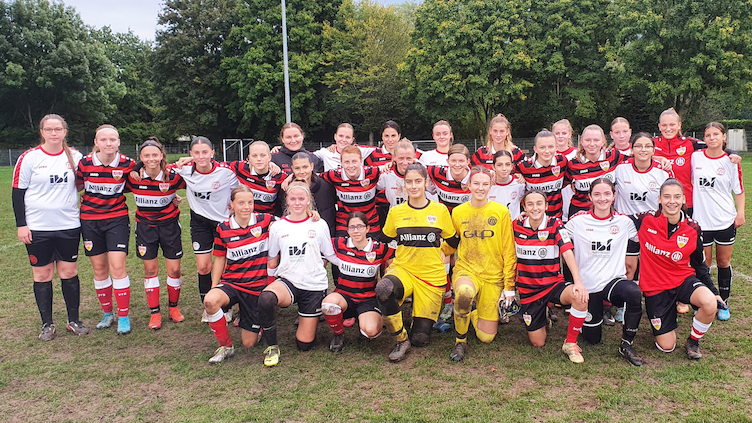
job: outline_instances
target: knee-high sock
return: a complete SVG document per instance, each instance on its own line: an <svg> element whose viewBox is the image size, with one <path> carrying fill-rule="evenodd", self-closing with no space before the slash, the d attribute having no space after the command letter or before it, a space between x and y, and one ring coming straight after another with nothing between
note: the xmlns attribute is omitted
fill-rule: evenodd
<svg viewBox="0 0 752 423"><path fill-rule="evenodd" d="M322 303L322 312L324 316L327 323L336 335L339 335L344 333L343 315L341 307L339 305L331 303Z"/></svg>
<svg viewBox="0 0 752 423"><path fill-rule="evenodd" d="M152 314L160 313L160 303L159 299L160 293L160 282L158 276L153 276L155 277L145 278L144 283L146 297L148 306Z"/></svg>
<svg viewBox="0 0 752 423"><path fill-rule="evenodd" d="M277 345L277 329L275 319L276 309L278 302L278 297L273 291L263 291L259 296L258 304L259 310L259 323L263 330L263 338L269 346Z"/></svg>
<svg viewBox="0 0 752 423"><path fill-rule="evenodd" d="M703 323L698 320L694 317L691 331L689 339L699 341L705 334L712 324L712 322L708 323Z"/></svg>
<svg viewBox="0 0 752 423"><path fill-rule="evenodd" d="M731 266L723 268L719 267L718 270L718 278L719 292L721 297L725 302L729 298L733 275Z"/></svg>
<svg viewBox="0 0 752 423"><path fill-rule="evenodd" d="M168 307L177 307L180 294L180 290L182 285L182 277L174 278L168 276L167 279L168 301Z"/></svg>
<svg viewBox="0 0 752 423"><path fill-rule="evenodd" d="M641 303L635 304L625 303L624 319L622 339L624 341L631 345L635 338L642 315L642 308Z"/></svg>
<svg viewBox="0 0 752 423"><path fill-rule="evenodd" d="M94 280L94 283L97 294L98 299L101 305L102 309L104 313L113 313L112 293L113 294L112 280L109 276L104 280L100 281Z"/></svg>
<svg viewBox="0 0 752 423"><path fill-rule="evenodd" d="M394 337L395 341L400 342L404 342L407 338L407 332L404 328L401 311L395 314L387 315L383 316L384 323L387 329Z"/></svg>
<svg viewBox="0 0 752 423"><path fill-rule="evenodd" d="M587 310L584 311L578 310L573 307L570 310L570 314L567 335L565 342L568 343L576 343L578 335L582 332L582 327L584 323L585 319L587 315Z"/></svg>
<svg viewBox="0 0 752 423"><path fill-rule="evenodd" d="M118 317L126 317L129 315L130 295L131 297L130 286L130 281L128 276L126 274L126 277L122 279L113 279L113 286L118 308Z"/></svg>
<svg viewBox="0 0 752 423"><path fill-rule="evenodd" d="M66 306L68 318L68 321L79 321L80 293L80 281L78 275L76 275L71 278L65 279L61 279L61 286L64 299Z"/></svg>
<svg viewBox="0 0 752 423"><path fill-rule="evenodd" d="M35 281L33 285L34 294L43 325L53 324L52 311L53 290L52 281L38 282Z"/></svg>
<svg viewBox="0 0 752 423"><path fill-rule="evenodd" d="M456 335L456 342L466 342L467 333L471 318L469 314L471 311L473 298L475 297L475 290L470 285L463 284L455 288L455 303L454 307L455 313L454 319Z"/></svg>
<svg viewBox="0 0 752 423"><path fill-rule="evenodd" d="M232 346L232 342L229 333L226 321L224 317L224 313L220 310L213 314L209 316L209 326L212 331L217 339L220 346Z"/></svg>

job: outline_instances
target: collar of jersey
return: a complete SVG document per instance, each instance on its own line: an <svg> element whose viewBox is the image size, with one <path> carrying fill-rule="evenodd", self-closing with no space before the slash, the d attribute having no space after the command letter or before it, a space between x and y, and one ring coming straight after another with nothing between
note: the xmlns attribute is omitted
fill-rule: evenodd
<svg viewBox="0 0 752 423"><path fill-rule="evenodd" d="M283 219L291 223L301 223L306 221L310 219L310 216L307 216L305 219L296 221L291 219L287 216L284 216Z"/></svg>
<svg viewBox="0 0 752 423"><path fill-rule="evenodd" d="M58 156L64 153L65 150L63 148L60 152L53 154L54 153L50 153L43 148L43 145L41 145L37 147L44 153L49 156Z"/></svg>
<svg viewBox="0 0 752 423"><path fill-rule="evenodd" d="M101 161L100 160L95 152L93 152L92 155L92 161L95 166L105 166ZM120 157L120 153L116 153L115 157L112 162L107 165L106 166L109 167L115 167L118 165Z"/></svg>
<svg viewBox="0 0 752 423"><path fill-rule="evenodd" d="M640 171L636 166L635 162L634 157L629 158L629 162L631 165L634 171L641 174L645 174L649 172L654 168L655 168L657 163L658 162L653 159L651 162L650 166L644 171Z"/></svg>
<svg viewBox="0 0 752 423"><path fill-rule="evenodd" d="M370 237L366 239L368 240L367 244L362 251L366 252L370 252L372 250L373 246L373 241ZM353 249L351 248L356 248L351 238L349 236L347 239L347 247Z"/></svg>
<svg viewBox="0 0 752 423"><path fill-rule="evenodd" d="M229 221L229 225L231 229L240 229L242 228L239 223L235 220L235 216L233 215L232 214ZM254 226L257 222L255 213L252 213L252 214L247 227Z"/></svg>
<svg viewBox="0 0 752 423"><path fill-rule="evenodd" d="M509 185L513 182L515 178L514 177L510 175L509 180L508 182L504 183L496 182L496 185L499 186L505 186Z"/></svg>
<svg viewBox="0 0 752 423"><path fill-rule="evenodd" d="M545 228L547 226L549 218L546 213L544 214L542 219L541 224L538 228L533 228L530 221L530 218L528 217L525 218L524 225L528 227L533 230L538 231Z"/></svg>
<svg viewBox="0 0 752 423"><path fill-rule="evenodd" d="M360 181L364 179L365 177L365 166L361 166L361 168L359 176L357 179L350 179L343 167L342 169L342 176L343 174L345 180L352 181Z"/></svg>
<svg viewBox="0 0 752 423"><path fill-rule="evenodd" d="M606 150L602 149L598 159L594 161L589 161L591 160L587 159L585 155L578 155L578 158L582 163L591 162L593 163L605 160L606 158Z"/></svg>
<svg viewBox="0 0 752 423"><path fill-rule="evenodd" d="M606 217L601 218L601 217L596 216L593 209L592 209L587 212L595 219L598 220L603 221L611 219L614 215L614 213L613 212Z"/></svg>
<svg viewBox="0 0 752 423"><path fill-rule="evenodd" d="M458 181L463 184L467 184L471 173L469 168L467 168L468 172L465 176L462 181ZM455 181L451 173L451 169L450 166L446 166L447 168L447 179L450 181Z"/></svg>
<svg viewBox="0 0 752 423"><path fill-rule="evenodd" d="M198 173L200 174L204 174L205 175L210 174L217 168L218 164L215 160L212 160L212 166L210 171L205 173L198 170L194 161L193 166L193 170Z"/></svg>
<svg viewBox="0 0 752 423"><path fill-rule="evenodd" d="M144 174L144 178L142 179L148 179L157 181L158 180L162 181L164 176L162 170L160 170L160 172L156 177L152 179L145 171Z"/></svg>

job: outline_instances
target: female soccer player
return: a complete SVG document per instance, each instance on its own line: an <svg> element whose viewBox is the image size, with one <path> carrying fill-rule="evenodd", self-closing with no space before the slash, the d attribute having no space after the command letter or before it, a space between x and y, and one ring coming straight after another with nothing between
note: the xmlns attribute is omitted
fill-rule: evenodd
<svg viewBox="0 0 752 423"><path fill-rule="evenodd" d="M578 148L578 154L568 163L565 183L571 182L574 193L569 209L569 217L580 211L588 211L591 207L589 192L590 185L596 178L605 177L612 180L615 167L624 160L625 156L616 150L605 150L606 140L602 127L595 125L590 125L583 130Z"/></svg>
<svg viewBox="0 0 752 423"><path fill-rule="evenodd" d="M381 311L378 306L375 291L377 273L381 264L391 260L394 251L387 246L369 237L369 219L364 213L357 211L349 213L346 223L348 236L334 238L334 250L340 261L340 276L335 291L323 299L322 312L334 335L329 347L331 352L340 352L344 346L344 319L357 318L360 331L367 339L372 339L380 335L382 326Z"/></svg>
<svg viewBox="0 0 752 423"><path fill-rule="evenodd" d="M525 183L522 183L511 175L515 168L513 163L511 153L505 150L501 150L496 152L494 156L494 176L493 183L488 194L488 199L506 206L513 220L520 214L520 209L521 199L525 191Z"/></svg>
<svg viewBox="0 0 752 423"><path fill-rule="evenodd" d="M573 134L573 129L568 119L562 119L553 124L552 131L555 135L557 152L564 156L570 162L577 154L577 148L573 146L572 140ZM562 214L561 218L565 223L568 219L570 206L572 197L574 193L571 184L567 184L562 190Z"/></svg>
<svg viewBox="0 0 752 423"><path fill-rule="evenodd" d="M635 221L641 246L640 287L645 298L645 307L656 341L656 347L663 352L672 352L676 346L677 310L675 306L677 301L695 306L697 311L694 317L691 332L685 345L689 359L698 359L702 357L699 348L699 341L711 326L719 305L725 306L714 285L703 256L702 233L696 222L686 216L684 209L685 203L685 192L681 183L676 179L670 178L664 182L659 191L659 211L641 215Z"/></svg>
<svg viewBox="0 0 752 423"><path fill-rule="evenodd" d="M575 259L578 265L580 274L589 295L588 312L582 331L583 338L590 344L601 343L603 318L603 302L626 304L621 343L617 352L633 365L642 366L642 360L632 346L634 341L642 314L641 295L638 285L625 277L625 260L628 240L637 236L636 226L628 216L614 212L613 206L615 191L614 183L606 178L597 178L590 186L590 199L593 207L590 211L578 213L571 217L565 226L573 243Z"/></svg>
<svg viewBox="0 0 752 423"><path fill-rule="evenodd" d="M562 218L562 189L568 162L567 158L557 152L557 145L556 136L551 132L544 130L536 134L534 145L535 154L531 158L518 162L517 169L526 181L522 187L531 190L536 189L546 193L548 205L547 216ZM515 205L507 205L514 219L519 213L519 200L522 194L508 199L514 200ZM503 180L506 180L509 173L513 171L514 167L511 162L511 154L509 159L503 159L499 164L507 170ZM494 167L497 171L497 184L500 182L496 159Z"/></svg>
<svg viewBox="0 0 752 423"><path fill-rule="evenodd" d="M271 214L254 212L254 192L246 186L242 185L231 190L230 203L231 217L218 226L213 254L215 258L212 272L213 286L205 298L204 303L208 315L209 325L219 343L219 347L208 361L212 363L218 363L234 354L234 347L230 338L223 308L230 308L236 304L240 304L240 322L242 345L247 348L251 348L257 343L261 326L258 312L258 297L268 282L267 268L270 225L275 219Z"/></svg>
<svg viewBox="0 0 752 423"><path fill-rule="evenodd" d="M282 201L277 201L283 182L288 175L283 172L278 172L271 168L276 166L271 161L271 154L268 144L263 141L255 141L249 146L247 161L237 161L229 163L230 168L234 171L240 183L249 187L254 194L254 210L258 213L270 213L278 216L282 216Z"/></svg>
<svg viewBox="0 0 752 423"><path fill-rule="evenodd" d="M489 121L487 138L488 140L486 145L479 148L472 156L471 162L473 166L479 165L491 170L493 166L493 159L494 155L497 151L506 150L512 154L515 164L525 158L525 153L512 143L511 126L505 115L498 114Z"/></svg>
<svg viewBox="0 0 752 423"><path fill-rule="evenodd" d="M126 262L130 233L130 226L126 201L123 193L128 175L135 166L135 162L118 151L120 143L118 131L111 125L101 125L96 131L94 142L94 151L81 159L77 173L77 183L83 184L84 192L81 197L81 226L86 256L90 258L94 272L94 285L104 313L102 320L97 325L98 329L110 327L114 321L112 302L113 287L117 301L118 315L118 334L130 334L131 328L129 316L130 294L130 282L126 268Z"/></svg>
<svg viewBox="0 0 752 423"><path fill-rule="evenodd" d="M622 117L617 117L611 122L610 131L610 135L613 141L614 142L608 147L616 149L625 156L632 156L631 145L632 130L627 119Z"/></svg>
<svg viewBox="0 0 752 423"><path fill-rule="evenodd" d="M470 171L469 167L470 155L468 148L462 144L455 144L450 147L448 151L447 166L427 166L428 174L436 189L438 196L439 202L445 205L450 212L457 206L468 201L471 195L467 187L469 181Z"/></svg>
<svg viewBox="0 0 752 423"><path fill-rule="evenodd" d="M311 210L314 210L313 197L309 187L304 183L296 181L288 186L286 198L287 212L283 219L273 224L269 236L269 250L268 275L275 279L261 293L258 300L259 314L259 322L263 330L263 337L269 346L265 351L265 366L274 366L279 362L280 350L277 342L276 307L287 307L294 303L298 304L299 323L296 334L296 343L299 351L309 351L313 346L322 303L328 287L328 279L322 256L336 266L340 264L332 245L329 229L325 221L309 217Z"/></svg>
<svg viewBox="0 0 752 423"><path fill-rule="evenodd" d="M447 166L448 152L453 140L452 129L448 121L440 120L434 124L432 132L432 137L437 147L433 150L427 151L422 154L419 161L425 166Z"/></svg>
<svg viewBox="0 0 752 423"><path fill-rule="evenodd" d="M282 171L288 174L292 174L292 161L294 156L298 153L302 153L311 156L310 159L313 164L313 170L318 173L322 172L324 169L323 163L320 158L309 152L303 146L305 134L301 127L297 124L293 122L289 122L282 126L280 133L280 140L283 145L279 151L272 154L272 162L279 166Z"/></svg>
<svg viewBox="0 0 752 423"><path fill-rule="evenodd" d="M321 218L327 223L330 233L334 233L336 226L337 194L335 188L328 182L314 173L314 165L309 155L305 153L299 153L293 156L292 167L294 181L302 182L308 186L314 201L314 205Z"/></svg>
<svg viewBox="0 0 752 423"><path fill-rule="evenodd" d="M390 209L407 201L408 196L404 184L404 176L408 166L415 161L415 148L409 140L403 139L395 145L394 150L395 154L393 160L394 165L391 170L382 174L377 185L377 190L384 191L389 210Z"/></svg>
<svg viewBox="0 0 752 423"><path fill-rule="evenodd" d="M392 159L396 145L402 139L400 127L396 122L389 120L383 126L381 132L382 146L369 154L364 161L367 166L377 166L392 161Z"/></svg>
<svg viewBox="0 0 752 423"><path fill-rule="evenodd" d="M492 173L483 167L475 167L470 174L469 188L472 195L469 202L458 205L452 212L452 220L457 236L450 239L442 245L442 251L448 256L457 252L457 259L454 269L452 282L455 294L454 317L456 336L456 342L450 354L450 360L457 362L463 360L467 352L467 332L471 320L478 340L488 344L495 338L499 321L499 301L511 303L515 295L514 281L516 273L516 258L509 211L503 205L489 200L488 196L492 183ZM476 310L472 310L472 305L475 300L477 306Z"/></svg>
<svg viewBox="0 0 752 423"><path fill-rule="evenodd" d="M212 286L212 253L218 225L229 218L229 207L231 190L239 184L238 178L230 167L219 163L213 159L215 151L210 140L205 137L197 137L190 143L190 155L193 161L191 165L181 166L179 161L177 173L187 182L186 193L191 211L190 229L193 249L196 259L199 292L202 305L206 295ZM205 309L202 318L202 322L208 322L208 315Z"/></svg>
<svg viewBox="0 0 752 423"><path fill-rule="evenodd" d="M718 286L722 300L728 305L732 280L731 257L735 240L736 229L745 223L745 197L740 164L732 164L725 150L727 136L725 127L717 122L711 122L705 128L704 139L708 149L694 152L691 157L694 202L695 206L694 218L702 229L703 243L706 263L708 267L712 264L713 252L713 244L715 244L716 260L718 268ZM718 310L718 320L727 320L731 317L727 307Z"/></svg>
<svg viewBox="0 0 752 423"><path fill-rule="evenodd" d="M631 146L632 157L617 166L614 175L616 186L616 192L614 204L615 210L623 214L632 215L658 209L658 194L660 186L670 176L668 172L662 169L653 157L654 151L654 140L649 134L641 132L632 137ZM633 281L637 269L639 254L639 242L629 240L626 259L626 278ZM617 321L621 321L617 316Z"/></svg>
<svg viewBox="0 0 752 423"><path fill-rule="evenodd" d="M129 174L126 186L133 194L136 206L136 228L135 232L137 255L144 263L144 284L148 306L151 312L150 320L148 325L150 329L157 330L162 327L160 307L160 292L158 252L160 247L166 260L169 316L173 322L181 322L185 320L178 307L179 294L182 285L181 260L183 253L181 237L181 227L179 221L180 211L174 203L178 190L185 188L185 181L172 170L168 170L164 148L155 137L151 137L140 146L139 157L143 167L140 179L135 181Z"/></svg>
<svg viewBox="0 0 752 423"><path fill-rule="evenodd" d="M389 356L390 361L397 362L403 359L411 346L424 347L430 342L430 333L440 311L446 282L446 272L440 249L442 239L448 240L456 236L447 207L426 198L425 193L428 183L428 173L421 163L414 163L407 167L404 177L404 186L408 196L407 202L392 208L388 214L383 233L386 237L396 240L398 246L394 261L376 287L376 293L381 304L386 328L394 336L396 344ZM413 295L413 322L410 340L403 326L400 305L409 295Z"/></svg>
<svg viewBox="0 0 752 423"><path fill-rule="evenodd" d="M548 303L571 305L567 335L562 350L573 363L585 362L577 342L577 337L582 331L588 308L588 293L584 286L572 251L573 247L566 229L560 220L546 215L547 205L545 192L532 190L526 193L523 200L526 215L524 219L515 219L512 224L514 232L517 258L517 287L520 297L521 306L520 310L532 345L536 347L544 347L546 339L547 313ZM572 274L573 283L565 282L560 270L560 257L564 259Z"/></svg>
<svg viewBox="0 0 752 423"><path fill-rule="evenodd" d="M61 281L61 287L67 311L67 330L78 335L88 334L88 329L79 321L80 283L76 265L80 235L80 225L75 174L81 157L77 150L69 148L66 141L67 125L61 115L49 114L42 118L39 125L41 140L40 145L25 152L19 157L14 170L12 185L12 199L19 241L25 243L34 278L33 290L42 322L42 330L38 338L43 341L52 340L55 336L52 307L53 291L52 280L56 269Z"/></svg>

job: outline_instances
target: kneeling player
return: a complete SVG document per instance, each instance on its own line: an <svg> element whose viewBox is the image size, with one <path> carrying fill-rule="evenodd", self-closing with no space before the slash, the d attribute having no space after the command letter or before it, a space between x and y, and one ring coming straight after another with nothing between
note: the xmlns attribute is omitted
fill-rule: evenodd
<svg viewBox="0 0 752 423"><path fill-rule="evenodd" d="M489 343L495 338L499 320L498 301L512 301L515 295L514 286L517 259L515 254L510 215L508 209L501 204L487 199L492 183L490 171L477 166L471 172L469 179L470 201L459 205L453 209L452 219L458 238L452 238L442 246L442 251L447 255L452 255L457 249L457 261L454 269L453 280L455 295L454 318L456 334L456 343L450 355L452 361L462 361L467 351L467 333L470 321L472 320L476 335L482 342ZM477 304L477 310L471 310L474 299Z"/></svg>
<svg viewBox="0 0 752 423"><path fill-rule="evenodd" d="M231 190L230 219L218 225L213 254L215 258L212 271L213 279L213 287L207 294L204 301L210 327L219 342L219 347L208 362L218 363L234 354L234 349L228 330L223 308L229 308L236 304L240 304L240 327L243 347L252 348L258 341L260 327L258 313L258 299L261 292L267 284L267 269L269 228L274 219L272 215L253 212L254 202L254 192L243 184Z"/></svg>
<svg viewBox="0 0 752 423"><path fill-rule="evenodd" d="M513 225L516 246L518 275L517 288L520 294L521 310L531 343L536 347L544 347L546 339L546 312L548 303L567 305L571 304L568 331L562 350L573 363L582 363L584 359L576 342L587 314L588 293L582 282L572 249L573 247L563 223L557 218L549 217L545 214L547 207L546 195L541 190L527 191L522 201L527 215L522 221L514 220ZM572 274L574 284L565 283L560 270L560 256L564 259Z"/></svg>
<svg viewBox="0 0 752 423"><path fill-rule="evenodd" d="M388 358L393 362L401 361L412 345L419 347L427 346L430 341L430 333L433 325L436 321L443 302L446 280L446 272L440 249L442 238L448 240L456 235L446 206L430 200L425 195L428 179L427 171L420 162L407 166L403 183L408 196L408 201L390 209L383 230L385 236L396 240L398 246L396 250L394 261L376 287L376 293L382 305L385 326L394 336L397 343ZM405 298L413 294L413 321L410 340L404 328L400 306Z"/></svg>
<svg viewBox="0 0 752 423"><path fill-rule="evenodd" d="M340 261L340 275L335 291L327 296L322 303L322 310L327 322L334 332L334 336L330 344L330 351L335 352L342 351L344 344L344 319L357 317L360 331L366 338L372 339L380 335L382 327L381 312L377 305L375 290L377 272L382 263L390 260L393 252L386 244L373 240L367 236L370 230L368 217L363 212L351 212L346 222L348 237L338 237L334 239L334 250Z"/></svg>

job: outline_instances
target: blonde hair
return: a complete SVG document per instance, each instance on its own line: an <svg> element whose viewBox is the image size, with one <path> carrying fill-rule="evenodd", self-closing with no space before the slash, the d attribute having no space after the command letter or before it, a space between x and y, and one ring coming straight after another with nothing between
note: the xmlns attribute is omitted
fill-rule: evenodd
<svg viewBox="0 0 752 423"><path fill-rule="evenodd" d="M119 134L117 130L113 125L109 124L103 124L98 127L95 132L95 142L97 138L99 133L103 130L109 129L113 130L117 133L119 138ZM94 152L99 152L100 150L96 144L95 144L92 150Z"/></svg>
<svg viewBox="0 0 752 423"><path fill-rule="evenodd" d="M613 126L616 124L620 123L624 123L631 127L629 122L626 118L622 117L617 117L612 120L612 121L610 125L610 129L613 130ZM613 141L608 145L607 149L611 149L615 147L615 141Z"/></svg>
<svg viewBox="0 0 752 423"><path fill-rule="evenodd" d="M490 121L488 125L487 138L488 138L486 146L489 150L493 143L490 132L492 127L497 124L502 124L506 126L507 130L507 136L504 142L504 149L511 152L516 147L512 141L511 129L511 125L507 118L503 114L499 113L493 117Z"/></svg>
<svg viewBox="0 0 752 423"><path fill-rule="evenodd" d="M230 197L230 202L234 201L238 193L249 193L253 194L253 192L248 186L241 184L236 187L232 189ZM235 215L235 211L230 207L230 211L231 215ZM255 201L252 194L251 199L253 204Z"/></svg>
<svg viewBox="0 0 752 423"><path fill-rule="evenodd" d="M62 116L55 114L47 114L41 119L39 124L40 134L40 146L45 144L45 140L43 136L41 136L41 131L43 133L44 123L49 120L59 120L62 124L65 131L69 130L68 129L67 123ZM63 149L68 159L69 164L71 169L75 175L75 165L70 148L67 143L67 140L64 136L62 143Z"/></svg>
<svg viewBox="0 0 752 423"><path fill-rule="evenodd" d="M309 212L316 210L315 202L310 189L306 183L299 181L294 181L289 184L287 189L287 193L294 189L300 189L306 192L309 200L306 211ZM286 216L290 214L287 204L285 204L284 215ZM285 197L289 199L289 196Z"/></svg>
<svg viewBox="0 0 752 423"><path fill-rule="evenodd" d="M587 131L591 130L599 132L604 144L605 149L605 133L602 128L598 125L592 124L583 129L580 140L578 144L577 156L583 156L584 158L585 153L584 148L582 143L582 139Z"/></svg>
<svg viewBox="0 0 752 423"><path fill-rule="evenodd" d="M570 135L569 142L569 146L573 146L572 138L573 134L573 128L569 120L567 119L562 119L558 121L554 123L553 123L551 132L555 132L555 127L558 125L566 125L566 126L569 131Z"/></svg>
<svg viewBox="0 0 752 423"><path fill-rule="evenodd" d="M664 117L665 116L674 116L676 117L679 124L683 123L681 117L672 106L671 108L667 109L662 112L661 113L659 117L659 125L660 123L660 118ZM677 132L677 136L679 137L683 136L681 129Z"/></svg>
<svg viewBox="0 0 752 423"><path fill-rule="evenodd" d="M358 147L353 145L348 145L350 146L345 147L340 154L340 158L346 154L350 154L357 155L362 161L362 153Z"/></svg>
<svg viewBox="0 0 752 423"><path fill-rule="evenodd" d="M468 148L463 144L454 144L450 146L450 147L447 154L447 158L454 154L461 154L465 155L470 161L471 156Z"/></svg>
<svg viewBox="0 0 752 423"><path fill-rule="evenodd" d="M393 151L394 151L393 155L396 155L397 150L402 149L412 151L412 154L415 155L415 148L414 146L410 140L406 138L402 138L401 140L396 143Z"/></svg>

